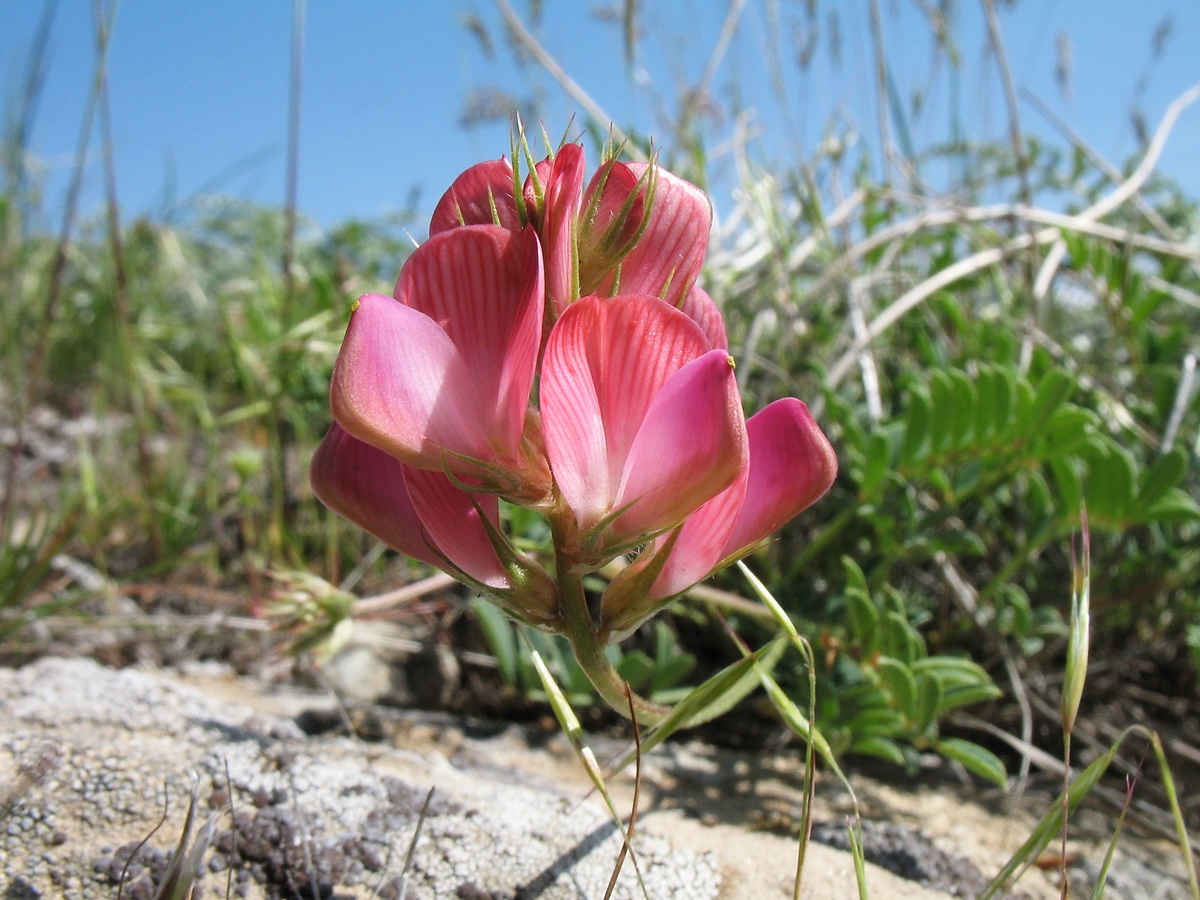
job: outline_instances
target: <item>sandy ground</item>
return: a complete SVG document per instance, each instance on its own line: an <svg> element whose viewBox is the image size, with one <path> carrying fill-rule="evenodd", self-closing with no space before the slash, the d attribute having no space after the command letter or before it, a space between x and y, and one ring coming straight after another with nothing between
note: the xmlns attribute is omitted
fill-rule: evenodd
<svg viewBox="0 0 1200 900"><path fill-rule="evenodd" d="M695 741L681 741L657 748L643 761L637 829L662 836L676 846L713 854L727 883L722 898L792 897L798 846L793 836L803 790L803 760L795 753L729 751ZM1015 797L946 765L937 765L911 779L895 769L892 778L852 771L851 784L864 821L896 824L925 838L953 864L977 869L984 881L991 878L1024 842L1051 801L1055 786L1048 783ZM389 744L416 752L439 751L452 760L482 760L544 779L581 798L592 794L592 785L568 741L560 733L496 723L473 723L441 714L379 710L377 719ZM1180 852L1175 845L1128 828L1122 840L1123 857L1110 878L1107 898L1186 898ZM211 694L223 695L285 717L336 705L330 694L264 687L249 681L192 676L187 680ZM1074 890L1090 894L1089 884L1106 854L1114 820L1112 810L1084 807L1069 844ZM801 896L813 898L858 897L851 856L814 841L808 845ZM975 895L980 884L965 876L954 891L935 890L868 864L867 883L871 898L926 898ZM855 807L846 788L830 774L822 772L817 783L814 820L835 828L849 819ZM1013 896L1050 900L1061 897L1057 868L1033 866L1013 889ZM627 815L634 802L633 766L608 778L608 787L618 810ZM601 763L618 758L629 746L597 735L588 740ZM1045 860L1048 864L1059 846L1055 840Z"/></svg>

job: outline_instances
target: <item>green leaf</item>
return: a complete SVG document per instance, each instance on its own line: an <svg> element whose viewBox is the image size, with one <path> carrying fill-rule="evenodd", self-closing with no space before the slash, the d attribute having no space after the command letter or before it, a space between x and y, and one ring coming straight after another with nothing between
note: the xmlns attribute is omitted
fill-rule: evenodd
<svg viewBox="0 0 1200 900"><path fill-rule="evenodd" d="M991 416L991 425L989 432L993 439L1000 439L1011 433L1013 414L1017 401L1017 377L1010 368L1002 367L994 370L995 379L993 405L988 411Z"/></svg>
<svg viewBox="0 0 1200 900"><path fill-rule="evenodd" d="M908 761L900 746L893 740L882 736L874 735L854 741L848 748L848 752L872 756L904 767Z"/></svg>
<svg viewBox="0 0 1200 900"><path fill-rule="evenodd" d="M866 577L861 568L850 556L842 556L841 561L847 582L848 588L856 588L865 594L869 594L869 586Z"/></svg>
<svg viewBox="0 0 1200 900"><path fill-rule="evenodd" d="M872 600L863 591L856 589L849 589L846 594L847 607L852 629L860 648L863 657L869 659L877 652L879 644L879 612Z"/></svg>
<svg viewBox="0 0 1200 900"><path fill-rule="evenodd" d="M1096 415L1090 410L1067 403L1055 410L1043 430L1038 449L1039 456L1044 459L1060 457L1079 448L1094 431L1098 421Z"/></svg>
<svg viewBox="0 0 1200 900"><path fill-rule="evenodd" d="M838 698L841 708L855 712L870 709L887 709L890 705L889 697L873 681L865 679L849 685L838 692Z"/></svg>
<svg viewBox="0 0 1200 900"><path fill-rule="evenodd" d="M957 761L970 771L993 782L1003 788L1007 783L1007 774L1004 764L994 753L975 743L957 738L947 738L933 742L932 746L935 751L949 759Z"/></svg>
<svg viewBox="0 0 1200 900"><path fill-rule="evenodd" d="M1177 487L1186 472L1188 464L1187 454L1179 448L1175 448L1157 459L1145 475L1134 505L1135 512L1143 512L1152 507L1172 489Z"/></svg>
<svg viewBox="0 0 1200 900"><path fill-rule="evenodd" d="M1004 423L1004 432L1009 438L1023 443L1029 435L1028 424L1031 420L1031 412L1035 399L1035 393L1033 388L1026 380L1014 377L1012 382L1014 390L1010 419Z"/></svg>
<svg viewBox="0 0 1200 900"><path fill-rule="evenodd" d="M916 709L916 681L909 667L893 657L882 657L877 661L876 668L883 686L891 695L895 704L905 716L913 719Z"/></svg>
<svg viewBox="0 0 1200 900"><path fill-rule="evenodd" d="M994 366L987 365L980 368L976 380L977 401L974 410L974 423L973 428L975 441L981 444L988 441L994 431L995 424L992 417L999 389L998 382L1001 377Z"/></svg>
<svg viewBox="0 0 1200 900"><path fill-rule="evenodd" d="M930 429L931 407L929 398L922 388L911 392L904 419L904 434L898 462L902 466L912 465L919 459L925 448Z"/></svg>
<svg viewBox="0 0 1200 900"><path fill-rule="evenodd" d="M990 678L982 667L973 661L966 658L940 655L916 659L909 667L915 677L925 675L939 679L947 688L966 684L985 682L990 683Z"/></svg>
<svg viewBox="0 0 1200 900"><path fill-rule="evenodd" d="M965 373L955 369L950 374L953 387L954 409L953 431L950 445L956 449L966 446L972 437L975 411L978 404L978 395L975 386Z"/></svg>
<svg viewBox="0 0 1200 900"><path fill-rule="evenodd" d="M1067 372L1059 368L1053 368L1048 370L1039 382L1032 403L1019 420L1018 428L1028 438L1035 437L1048 423L1054 411L1059 408L1074 390L1074 380Z"/></svg>
<svg viewBox="0 0 1200 900"><path fill-rule="evenodd" d="M1163 497L1147 509L1143 510L1138 517L1138 521L1145 522L1157 522L1167 524L1179 524L1200 519L1200 508L1190 495L1178 488L1173 488Z"/></svg>
<svg viewBox="0 0 1200 900"><path fill-rule="evenodd" d="M514 627L504 614L490 602L480 597L476 597L471 602L471 607L489 648L496 659L499 672L506 685L514 690L517 686L519 655L519 647Z"/></svg>
<svg viewBox="0 0 1200 900"><path fill-rule="evenodd" d="M880 430L872 433L868 441L860 483L860 497L872 497L876 492L890 468L892 449L892 444L887 434Z"/></svg>
<svg viewBox="0 0 1200 900"><path fill-rule="evenodd" d="M783 636L779 636L764 646L730 665L695 688L671 708L667 715L647 732L641 741L641 752L645 754L679 729L698 725L724 714L752 691L760 682L759 669L771 670L788 644ZM632 762L636 751L632 751L613 769L618 772Z"/></svg>
<svg viewBox="0 0 1200 900"><path fill-rule="evenodd" d="M951 710L976 703L995 699L1002 696L1002 691L992 683L983 683L946 689L937 710L937 717L941 717Z"/></svg>
<svg viewBox="0 0 1200 900"><path fill-rule="evenodd" d="M903 733L903 720L897 712L889 707L881 707L862 711L845 723L845 727L857 736L870 736L874 735L891 736Z"/></svg>
<svg viewBox="0 0 1200 900"><path fill-rule="evenodd" d="M1136 479L1136 467L1131 455L1122 448L1111 444L1105 453L1093 458L1089 467L1086 489L1087 506L1096 518L1107 520L1111 525L1121 526L1132 512Z"/></svg>
<svg viewBox="0 0 1200 900"><path fill-rule="evenodd" d="M1058 495L1058 508L1060 515L1072 515L1081 508L1083 501L1083 485L1078 468L1074 460L1066 459L1057 459L1048 464Z"/></svg>
<svg viewBox="0 0 1200 900"><path fill-rule="evenodd" d="M955 420L959 412L955 403L955 391L953 381L947 372L938 370L932 374L930 382L930 401L931 405L930 418L930 454L937 456L945 453L951 445L956 428Z"/></svg>
<svg viewBox="0 0 1200 900"><path fill-rule="evenodd" d="M940 679L922 673L916 677L916 700L914 714L912 718L916 732L920 734L925 734L931 731L937 721L938 711L942 704L944 695L943 685Z"/></svg>
<svg viewBox="0 0 1200 900"><path fill-rule="evenodd" d="M639 693L643 691L655 671L655 664L648 655L640 650L634 650L624 654L615 667L617 672L629 685L632 690Z"/></svg>

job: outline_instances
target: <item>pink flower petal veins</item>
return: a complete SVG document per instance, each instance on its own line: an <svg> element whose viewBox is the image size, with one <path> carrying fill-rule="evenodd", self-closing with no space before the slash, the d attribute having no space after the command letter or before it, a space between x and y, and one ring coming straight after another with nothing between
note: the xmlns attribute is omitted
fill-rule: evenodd
<svg viewBox="0 0 1200 900"><path fill-rule="evenodd" d="M311 463L310 476L314 492L324 505L365 530L381 541L399 552L435 566L443 565L436 554L430 549L422 522L409 496L403 473L403 464L383 451L355 438L335 423L318 446Z"/></svg>
<svg viewBox="0 0 1200 900"><path fill-rule="evenodd" d="M725 350L712 350L674 373L657 393L637 433L626 460L621 486L614 507L632 506L613 523L613 533L622 536L655 532L675 525L732 484L745 468L748 459L746 426L731 360Z"/></svg>
<svg viewBox="0 0 1200 900"><path fill-rule="evenodd" d="M707 337L713 349L728 349L728 339L722 315L708 293L698 286L694 286L683 299L679 307L681 311L697 322Z"/></svg>
<svg viewBox="0 0 1200 900"><path fill-rule="evenodd" d="M459 489L442 473L407 467L405 477L411 500L433 543L451 562L476 581L495 589L505 589L509 586L507 576L480 518L478 505L493 526L499 526L498 501L494 495L471 495Z"/></svg>
<svg viewBox="0 0 1200 900"><path fill-rule="evenodd" d="M331 379L330 401L335 420L352 435L407 462L432 468L442 468L442 448L474 456L485 454L488 448L478 422L484 417L464 360L444 330L426 315L382 295L368 294L359 299L352 316Z"/></svg>
<svg viewBox="0 0 1200 900"><path fill-rule="evenodd" d="M578 144L566 144L556 154L546 182L543 214L539 234L545 256L547 298L558 315L575 299L575 228L580 208L584 169L584 152Z"/></svg>
<svg viewBox="0 0 1200 900"><path fill-rule="evenodd" d="M493 225L459 227L431 238L409 258L396 285L396 298L439 324L456 347L469 373L469 382L464 388L466 408L477 409L482 417L476 424L500 460L516 459L535 372L541 335L544 299L542 267L537 237L531 228L513 233Z"/></svg>
<svg viewBox="0 0 1200 900"><path fill-rule="evenodd" d="M640 618L638 609L652 610L657 602L677 595L710 576L723 563L742 554L820 498L836 478L837 458L803 403L793 397L770 404L746 422L749 444L749 463L730 487L707 502L685 521L665 560L657 560L663 567L649 589L636 589L636 597L629 594L638 585L638 573L647 567L656 553L667 553L666 535L614 580L603 596L606 618L624 631Z"/></svg>
<svg viewBox="0 0 1200 900"><path fill-rule="evenodd" d="M610 511L624 478L626 459L654 399L671 375L709 350L705 336L691 319L661 301L641 295L605 299L589 296L571 305L557 322L549 338L543 363L541 387L542 420L548 455L558 488L583 528L595 523Z"/></svg>
<svg viewBox="0 0 1200 900"><path fill-rule="evenodd" d="M673 306L678 306L693 286L706 256L713 210L706 195L697 187L660 168L656 171L656 186L649 220L641 237L621 263L619 292L648 294L660 297ZM634 177L641 177L648 164L632 163L627 166Z"/></svg>
<svg viewBox="0 0 1200 900"><path fill-rule="evenodd" d="M723 551L723 558L734 556L772 534L789 520L814 503L832 486L837 474L838 464L835 452L804 404L796 398L784 398L769 405L747 421L750 444L750 468L746 494L732 532Z"/></svg>
<svg viewBox="0 0 1200 900"><path fill-rule="evenodd" d="M432 216L429 232L431 237L444 231L464 225L497 224L493 216L493 207L499 218L499 225L516 232L521 226L514 198L513 171L507 159L502 158L473 165L460 175L439 201Z"/></svg>

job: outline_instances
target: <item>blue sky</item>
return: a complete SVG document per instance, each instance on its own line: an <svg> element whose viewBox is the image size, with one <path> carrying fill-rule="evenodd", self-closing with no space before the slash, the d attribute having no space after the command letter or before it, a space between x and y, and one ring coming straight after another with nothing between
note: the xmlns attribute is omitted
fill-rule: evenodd
<svg viewBox="0 0 1200 900"><path fill-rule="evenodd" d="M322 225L400 210L416 188L420 210L428 211L455 174L473 162L508 151L506 125L465 129L459 122L467 93L492 84L518 97L537 97L548 130L557 137L578 108L539 67L515 64L504 44L498 10L491 0L430 3L411 0L307 0L298 206ZM292 1L288 0L122 0L110 51L110 86L119 195L126 215L161 215L197 192L233 193L276 205L283 200ZM1200 4L1193 0L1024 0L1012 8L999 4L1014 81L1046 101L1102 154L1119 164L1138 148L1128 114L1138 106L1152 129L1171 99L1200 80ZM869 145L878 139L866 0L820 3L821 50L805 72L794 63L804 21L801 2L749 0L713 85L723 101L735 87L757 130L756 154L777 163L812 154L833 114L858 128ZM623 65L620 27L597 19L593 3L546 0L538 34L551 53L618 123L651 137L662 130L661 110L676 108L680 88L703 72L729 7L729 0L641 0L644 33L632 73ZM49 210L56 215L74 154L95 57L91 0L58 0L49 45L47 76L29 145L43 170ZM924 114L911 125L919 147L945 136L954 100L944 74L932 70L929 28L913 0L883 0L888 53L901 94L931 84ZM964 61L957 100L963 125L974 138L1003 137L1007 119L977 2L963 0L957 30ZM43 0L0 0L0 96L6 116L16 109ZM1200 111L1198 104L1180 121L1161 167L1200 197ZM1058 35L1066 33L1072 45L1072 93L1065 97L1055 83ZM98 157L93 152L87 171L84 209L96 209L102 190ZM766 60L770 46L781 47L785 97L773 93ZM1062 142L1034 107L1022 102L1020 114L1026 129ZM463 23L477 16L499 46L491 59ZM842 48L838 65L828 52L829 13L836 8ZM732 132L732 121L713 121L709 133L714 147ZM1152 52L1155 30L1168 19L1172 25L1158 57ZM773 40L772 8L786 40ZM526 0L510 0L521 14L529 13Z"/></svg>

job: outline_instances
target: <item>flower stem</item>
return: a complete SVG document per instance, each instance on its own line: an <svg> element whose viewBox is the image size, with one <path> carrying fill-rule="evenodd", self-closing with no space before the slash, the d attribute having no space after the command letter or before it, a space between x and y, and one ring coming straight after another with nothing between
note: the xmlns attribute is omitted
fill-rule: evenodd
<svg viewBox="0 0 1200 900"><path fill-rule="evenodd" d="M566 624L565 635L580 666L600 695L609 706L629 718L631 704L638 723L651 725L656 723L666 715L668 708L651 702L632 691L618 673L606 655L588 605L583 585L583 576L572 571L571 561L562 549L564 545L560 529L556 525L551 527L554 532L555 555L560 599L561 614Z"/></svg>

